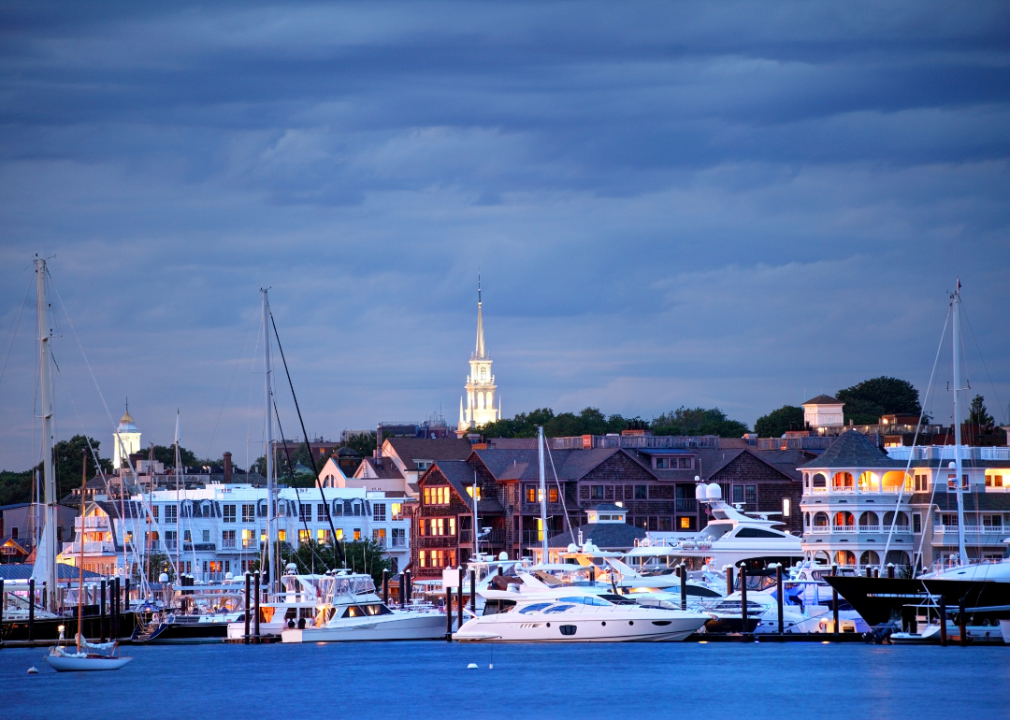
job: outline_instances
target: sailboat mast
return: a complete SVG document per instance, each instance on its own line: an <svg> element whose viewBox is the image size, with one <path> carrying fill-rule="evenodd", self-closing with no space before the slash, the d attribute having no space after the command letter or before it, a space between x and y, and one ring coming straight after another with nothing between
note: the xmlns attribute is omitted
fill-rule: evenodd
<svg viewBox="0 0 1010 720"><path fill-rule="evenodd" d="M176 562L177 574L181 574L181 563L182 537L180 532L181 526L180 487L180 466L181 462L180 449L180 423L179 412L177 409L177 417L174 448L174 455L176 494L176 507L175 511L176 519ZM182 582L180 577L176 577L176 582L180 584Z"/></svg>
<svg viewBox="0 0 1010 720"><path fill-rule="evenodd" d="M548 536L547 523L545 475L544 448L544 439L543 428L541 425L538 429L539 474L539 484L541 515L541 541L542 557L541 562L546 564L548 561Z"/></svg>
<svg viewBox="0 0 1010 720"><path fill-rule="evenodd" d="M48 565L46 581L48 590L47 602L49 611L55 611L57 603L57 577L55 535L57 497L52 457L53 447L53 422L54 414L52 396L53 389L50 377L50 360L51 354L50 343L51 333L48 323L48 304L46 296L46 279L47 267L44 259L36 258L35 262L37 278L38 312L40 352L40 374L42 409L42 441L45 517L45 546L50 556L45 559Z"/></svg>
<svg viewBox="0 0 1010 720"><path fill-rule="evenodd" d="M77 652L81 653L81 644L83 632L83 585L84 569L85 515L86 511L85 506L87 474L87 450L82 450L82 475L80 529L78 539L80 547L79 562L79 576L77 622Z"/></svg>
<svg viewBox="0 0 1010 720"><path fill-rule="evenodd" d="M265 458L266 466L267 500L266 532L267 582L268 592L272 592L275 569L274 556L274 531L273 527L275 523L273 502L274 496L274 469L272 425L273 408L269 325L268 324L269 309L267 289L261 289L262 301L262 316L264 339L266 446Z"/></svg>
<svg viewBox="0 0 1010 720"><path fill-rule="evenodd" d="M960 407L958 399L960 391L960 351L961 347L960 328L960 282L958 277L956 284L956 289L952 297L953 333L952 351L953 355L953 382L954 386L953 405L953 416L955 439L955 482L957 503L958 529L959 564L966 564L967 560L965 542L962 479L963 475L962 470Z"/></svg>

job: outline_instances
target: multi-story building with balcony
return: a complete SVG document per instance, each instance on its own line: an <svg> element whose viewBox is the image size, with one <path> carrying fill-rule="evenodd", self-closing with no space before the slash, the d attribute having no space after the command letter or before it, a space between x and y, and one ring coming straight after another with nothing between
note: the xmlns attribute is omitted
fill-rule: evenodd
<svg viewBox="0 0 1010 720"><path fill-rule="evenodd" d="M859 568L887 563L902 566L926 567L937 561L945 561L958 552L957 512L953 446L897 447L882 451L866 436L853 430L843 433L821 456L799 467L803 480L803 550L809 560ZM1002 541L1010 532L1010 448L962 447L962 479L966 551L970 559L1001 557L1006 552Z"/></svg>
<svg viewBox="0 0 1010 720"><path fill-rule="evenodd" d="M214 581L246 571L258 561L266 540L267 490L249 485L211 485L204 488L181 490L160 490L122 500L98 500L87 503L82 532L81 518L77 518L77 536L72 543L65 543L59 561L75 565L80 555L80 539L83 535L85 568L108 574L130 574L142 557L156 554L167 557L183 573L191 574L199 581ZM338 541L352 542L370 539L383 547L395 570L405 567L410 557L410 520L403 510L403 498L356 488L324 488L322 492L314 488L282 488L275 499L276 538L292 546L312 540L327 544L331 539L328 509Z"/></svg>

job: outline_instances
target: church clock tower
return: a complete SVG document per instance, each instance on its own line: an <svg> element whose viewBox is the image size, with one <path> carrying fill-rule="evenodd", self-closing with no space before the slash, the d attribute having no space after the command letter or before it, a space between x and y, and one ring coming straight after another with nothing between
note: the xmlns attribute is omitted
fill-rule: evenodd
<svg viewBox="0 0 1010 720"><path fill-rule="evenodd" d="M481 288L479 279L478 286L478 307L476 348L469 361L470 373L465 383L466 397L461 399L457 435L461 437L470 431L484 425L501 419L500 400L496 409L496 387L491 369L492 361L485 348L482 318Z"/></svg>

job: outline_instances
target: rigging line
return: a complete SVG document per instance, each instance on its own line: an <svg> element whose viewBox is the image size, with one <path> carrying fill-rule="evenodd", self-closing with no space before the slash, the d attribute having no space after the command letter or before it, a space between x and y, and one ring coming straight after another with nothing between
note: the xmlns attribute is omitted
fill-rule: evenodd
<svg viewBox="0 0 1010 720"><path fill-rule="evenodd" d="M246 334L239 357L239 361L235 364L226 394L208 444L207 449L207 457L210 457L211 448L232 391L239 368L245 358L245 353L252 330L250 328ZM247 462L246 469L249 467Z"/></svg>
<svg viewBox="0 0 1010 720"><path fill-rule="evenodd" d="M313 562L318 558L321 564L325 566L326 564L320 556L317 556L316 552L311 542L311 534L308 527L306 519L301 509L301 503L299 489L295 484L295 479L293 473L293 464L289 447L285 438L276 401L276 396L272 395L272 401L283 448L287 459L287 469L292 488L295 490L298 507L299 519L302 523L309 541L308 543L312 556ZM267 450L272 452L272 448ZM309 453L311 457L311 448ZM325 496L323 499L325 505Z"/></svg>
<svg viewBox="0 0 1010 720"><path fill-rule="evenodd" d="M278 345L278 348L289 384L308 452L312 465L314 478L325 508L327 520L331 530L332 543L341 561L345 562L344 554L337 539L330 511L319 478L319 473L314 455L311 451L311 447L291 378L272 311L268 305L268 311Z"/></svg>
<svg viewBox="0 0 1010 720"><path fill-rule="evenodd" d="M962 298L961 305L963 316L967 323L970 333L975 344L985 371L998 405L1000 405L1000 400L990 373L981 350L966 310ZM1008 419L1001 406L1000 411L1004 416L1005 421Z"/></svg>
<svg viewBox="0 0 1010 720"><path fill-rule="evenodd" d="M948 325L951 321L954 306L953 299L951 300L941 336L923 403L921 407L919 420L913 438L912 449L916 447L917 441L926 411L925 408L928 402L944 342ZM899 489L898 497L892 517L891 527L889 529L883 555L880 561L880 570L884 570L888 553L899 514L904 492L914 453L910 451ZM914 574L914 557L911 570ZM920 540L920 554L922 545ZM924 531L921 537L925 537Z"/></svg>
<svg viewBox="0 0 1010 720"><path fill-rule="evenodd" d="M555 466L549 444L545 442L556 484L559 490L559 496L561 500L566 521L568 525L568 530L570 533L574 533L574 529L572 525L570 516L567 510L567 506L564 497L564 493L557 475Z"/></svg>
<svg viewBox="0 0 1010 720"><path fill-rule="evenodd" d="M16 322L14 326L8 330L8 335L4 342L4 346L8 346L8 340L10 343L6 355L3 366L0 370L0 382L1 384L13 349L23 313L24 308L27 303L33 278L29 276L29 280L24 299L20 307Z"/></svg>
<svg viewBox="0 0 1010 720"><path fill-rule="evenodd" d="M249 456L249 448L251 441L252 400L253 378L255 367L255 359L258 354L258 351L261 333L257 328L256 340L253 352L253 360L251 361L249 377L250 378L247 411L247 427L246 450L246 462L245 466L248 474L250 469Z"/></svg>

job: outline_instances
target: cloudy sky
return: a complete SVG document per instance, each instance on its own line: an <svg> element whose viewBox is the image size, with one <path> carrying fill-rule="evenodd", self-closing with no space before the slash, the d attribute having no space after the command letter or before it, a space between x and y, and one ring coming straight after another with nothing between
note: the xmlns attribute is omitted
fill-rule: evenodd
<svg viewBox="0 0 1010 720"><path fill-rule="evenodd" d="M650 417L681 405L718 406L747 424L774 408L887 373L926 388L955 277L960 275L973 334L965 341L971 382L1000 418L1010 400L1010 337L1006 323L1010 282L1010 7L1004 2L804 2L790 3L397 3L297 4L3 3L0 7L0 309L0 468L22 469L38 454L33 409L35 313L32 259L47 257L53 278L59 436L85 431L103 441L103 455L126 396L146 442L169 444L178 407L186 446L205 457L231 450L242 465L262 438L259 288L267 285L309 432L329 437L386 420L420 420L440 410L454 423L475 333L477 274L483 276L486 335L506 416L540 406ZM285 400L285 430L293 437L296 421ZM942 383L935 415L949 413Z"/></svg>

